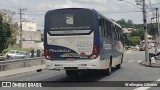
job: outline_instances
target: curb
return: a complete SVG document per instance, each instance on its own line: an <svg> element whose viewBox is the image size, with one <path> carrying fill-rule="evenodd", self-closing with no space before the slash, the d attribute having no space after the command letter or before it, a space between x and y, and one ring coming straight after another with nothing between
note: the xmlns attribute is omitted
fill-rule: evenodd
<svg viewBox="0 0 160 90"><path fill-rule="evenodd" d="M21 75L34 72L38 72L45 69L45 66L43 65L38 65L36 66L28 67L17 69L9 70L5 71L1 71L0 74L0 78L3 78L11 76Z"/></svg>
<svg viewBox="0 0 160 90"><path fill-rule="evenodd" d="M149 62L142 61L142 62L139 63L139 64L147 67L160 68L160 66L150 65L149 66Z"/></svg>

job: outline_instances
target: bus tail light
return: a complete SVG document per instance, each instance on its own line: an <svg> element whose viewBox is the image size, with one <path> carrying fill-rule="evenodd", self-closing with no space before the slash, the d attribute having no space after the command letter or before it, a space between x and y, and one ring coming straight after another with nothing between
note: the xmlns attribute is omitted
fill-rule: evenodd
<svg viewBox="0 0 160 90"><path fill-rule="evenodd" d="M49 55L49 50L46 46L44 49L44 54L46 59L52 59L53 56Z"/></svg>
<svg viewBox="0 0 160 90"><path fill-rule="evenodd" d="M46 47L44 49L44 55L47 56L48 56L49 49Z"/></svg>
<svg viewBox="0 0 160 90"><path fill-rule="evenodd" d="M92 55L90 55L90 59L96 59L99 55L99 50L98 49L94 44L93 49Z"/></svg>

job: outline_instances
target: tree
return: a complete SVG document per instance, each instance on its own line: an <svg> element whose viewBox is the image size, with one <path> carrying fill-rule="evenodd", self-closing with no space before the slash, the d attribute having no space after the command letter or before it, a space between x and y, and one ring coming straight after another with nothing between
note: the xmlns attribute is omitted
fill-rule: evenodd
<svg viewBox="0 0 160 90"><path fill-rule="evenodd" d="M144 38L144 31L140 29L133 31L129 34L131 37L136 36L140 37L141 40L145 39Z"/></svg>
<svg viewBox="0 0 160 90"><path fill-rule="evenodd" d="M148 23L148 27L147 30L148 28L148 33L151 35L155 36L158 32L158 29L156 24L151 24L153 23L149 24Z"/></svg>
<svg viewBox="0 0 160 90"><path fill-rule="evenodd" d="M3 14L0 13L0 52L1 52L8 47L9 43L9 39L11 36L11 31L10 24L6 22L5 21L3 17Z"/></svg>
<svg viewBox="0 0 160 90"><path fill-rule="evenodd" d="M131 38L132 46L134 46L140 43L141 40L140 37L136 36L134 36Z"/></svg>
<svg viewBox="0 0 160 90"><path fill-rule="evenodd" d="M140 43L141 40L139 36L132 36L134 37L128 36L127 43L128 46L134 46Z"/></svg>
<svg viewBox="0 0 160 90"><path fill-rule="evenodd" d="M116 21L117 23L121 25L122 28L126 28L127 25L125 20L123 19Z"/></svg>
<svg viewBox="0 0 160 90"><path fill-rule="evenodd" d="M132 28L134 28L134 25L132 20L130 18L127 22L127 27Z"/></svg>

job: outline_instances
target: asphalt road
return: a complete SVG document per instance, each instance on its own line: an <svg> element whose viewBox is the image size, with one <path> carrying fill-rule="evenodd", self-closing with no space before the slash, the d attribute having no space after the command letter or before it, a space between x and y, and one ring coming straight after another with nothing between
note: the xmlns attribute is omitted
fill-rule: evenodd
<svg viewBox="0 0 160 90"><path fill-rule="evenodd" d="M154 81L159 80L160 82L160 69L158 68L148 67L142 66L138 63L143 60L144 60L144 51L127 51L129 52L125 52L124 59L124 63L122 64L122 68L121 68L118 70L114 68L112 74L109 76L105 76L98 74L100 73L93 72L87 73L83 73L79 75L75 78L68 78L65 73L64 71L49 71L45 70L41 72L33 72L26 74L22 75L12 76L4 78L1 78L0 81ZM160 88L156 87L117 87L95 87L89 86L91 87L55 87L31 88L23 88L25 90L47 90L86 90L159 90ZM0 88L0 90L21 90L22 88ZM90 85L91 85L91 82L88 82L85 84ZM150 52L154 52L154 49L151 49ZM73 84L74 86L74 83Z"/></svg>

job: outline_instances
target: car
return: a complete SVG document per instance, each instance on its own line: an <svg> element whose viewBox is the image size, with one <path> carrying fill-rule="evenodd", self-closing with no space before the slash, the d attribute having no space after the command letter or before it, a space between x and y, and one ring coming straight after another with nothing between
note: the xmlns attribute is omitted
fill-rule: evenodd
<svg viewBox="0 0 160 90"><path fill-rule="evenodd" d="M145 51L145 46L143 45L142 44L139 48L140 51Z"/></svg>
<svg viewBox="0 0 160 90"><path fill-rule="evenodd" d="M17 50L11 50L7 52L5 56L7 58L5 59L10 59L16 55L19 51Z"/></svg>
<svg viewBox="0 0 160 90"><path fill-rule="evenodd" d="M20 52L16 53L17 54L13 56L12 59L17 59L30 58L31 56L30 57L30 52L26 51L18 51Z"/></svg>

